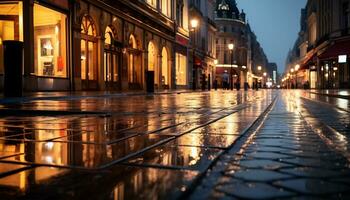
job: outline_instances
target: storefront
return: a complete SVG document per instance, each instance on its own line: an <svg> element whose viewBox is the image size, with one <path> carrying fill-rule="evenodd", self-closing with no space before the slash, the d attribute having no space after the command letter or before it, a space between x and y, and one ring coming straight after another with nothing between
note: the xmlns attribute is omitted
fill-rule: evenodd
<svg viewBox="0 0 350 200"><path fill-rule="evenodd" d="M321 89L329 89L350 88L350 68L349 64L350 46L350 40L340 40L334 42L325 50L318 56L320 65L319 75L320 79L319 81Z"/></svg>
<svg viewBox="0 0 350 200"><path fill-rule="evenodd" d="M68 0L43 0L34 2L26 1L10 1L0 2L0 74L3 75L4 71L4 63L2 42L6 40L15 40L24 42L24 86L26 90L68 90L70 86L69 81L69 27L69 5Z"/></svg>
<svg viewBox="0 0 350 200"><path fill-rule="evenodd" d="M191 78L190 76L189 78L188 67L188 51L187 47L189 44L189 40L188 36L183 35L179 33L178 32L176 36L175 57L175 87L178 89L187 89L188 87L188 83Z"/></svg>

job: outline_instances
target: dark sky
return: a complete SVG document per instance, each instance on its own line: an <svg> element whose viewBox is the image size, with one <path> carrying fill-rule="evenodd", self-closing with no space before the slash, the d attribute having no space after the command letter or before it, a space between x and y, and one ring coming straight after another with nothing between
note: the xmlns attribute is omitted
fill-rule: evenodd
<svg viewBox="0 0 350 200"><path fill-rule="evenodd" d="M251 26L258 38L258 40L264 49L270 62L276 62L279 68L279 72L283 72L288 51L293 45L297 37L297 35L300 29L300 10L306 6L306 0L237 0L238 8L244 10Z"/></svg>

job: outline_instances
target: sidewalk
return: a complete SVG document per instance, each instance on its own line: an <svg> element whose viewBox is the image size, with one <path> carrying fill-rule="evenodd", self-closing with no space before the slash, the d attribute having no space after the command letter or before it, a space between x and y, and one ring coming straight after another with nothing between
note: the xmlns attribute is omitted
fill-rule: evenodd
<svg viewBox="0 0 350 200"><path fill-rule="evenodd" d="M338 98L349 99L350 99L350 90L343 89L341 90L310 90L310 93L321 95L332 97Z"/></svg>
<svg viewBox="0 0 350 200"><path fill-rule="evenodd" d="M155 91L154 93L148 93L144 91L119 92L117 91L82 91L68 92L70 91L64 92L38 92L24 93L23 97L12 97L8 98L4 97L2 93L0 93L0 104L15 103L19 103L38 100L62 100L71 99L92 98L115 97L135 96L144 95L152 95L175 94L185 93L198 92L202 92L202 90L195 90L197 91L189 90L163 90L159 91Z"/></svg>
<svg viewBox="0 0 350 200"><path fill-rule="evenodd" d="M290 99L279 97L276 104L260 128L253 132L251 140L246 143L241 151L231 153L219 161L219 165L214 168L212 173L205 179L192 196L192 199L233 199L237 198L250 199L278 199L283 198L298 199L303 198L307 199L311 198L320 199L350 199L350 174L349 163L345 157L333 150L307 125L305 120L299 115L293 104L295 99ZM210 185L211 181L215 183Z"/></svg>

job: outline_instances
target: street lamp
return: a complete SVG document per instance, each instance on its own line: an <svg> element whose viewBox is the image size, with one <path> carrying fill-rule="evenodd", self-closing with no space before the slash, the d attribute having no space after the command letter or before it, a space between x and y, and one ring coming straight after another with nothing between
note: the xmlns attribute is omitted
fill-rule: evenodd
<svg viewBox="0 0 350 200"><path fill-rule="evenodd" d="M296 71L298 71L300 69L300 65L296 65L294 69Z"/></svg>
<svg viewBox="0 0 350 200"><path fill-rule="evenodd" d="M195 55L196 47L195 49L196 33L196 29L198 26L198 20L196 19L192 19L190 22L191 26L191 30L193 33L193 44L192 42L193 50L193 72L192 76L193 80L193 85L192 83L193 90L196 90L197 86L196 87L197 81L196 69L195 60Z"/></svg>
<svg viewBox="0 0 350 200"><path fill-rule="evenodd" d="M258 71L261 71L263 69L261 68L263 67L259 66L257 67Z"/></svg>
<svg viewBox="0 0 350 200"><path fill-rule="evenodd" d="M190 21L192 29L196 29L198 26L198 20L197 19L193 19Z"/></svg>
<svg viewBox="0 0 350 200"><path fill-rule="evenodd" d="M231 58L231 62L230 77L230 87L232 91L233 89L233 76L232 78L233 74L233 53L234 45L235 44L232 43L228 44L228 49L230 50Z"/></svg>

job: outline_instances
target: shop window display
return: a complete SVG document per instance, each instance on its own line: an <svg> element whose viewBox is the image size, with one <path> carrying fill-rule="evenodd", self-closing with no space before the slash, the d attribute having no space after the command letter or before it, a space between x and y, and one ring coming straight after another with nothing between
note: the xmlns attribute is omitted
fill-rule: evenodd
<svg viewBox="0 0 350 200"><path fill-rule="evenodd" d="M187 83L187 57L179 53L176 53L176 84L179 85L186 85Z"/></svg>
<svg viewBox="0 0 350 200"><path fill-rule="evenodd" d="M22 2L9 2L1 3L0 1L0 74L4 74L4 68L3 47L3 41L10 40L24 41L23 40L23 21Z"/></svg>
<svg viewBox="0 0 350 200"><path fill-rule="evenodd" d="M63 77L63 78L67 76L67 49L66 24L67 16L64 14L43 6L38 4L34 4L34 54L35 74L39 76L58 77Z"/></svg>

